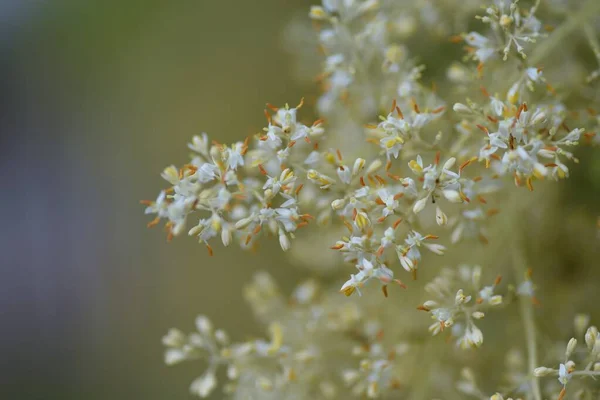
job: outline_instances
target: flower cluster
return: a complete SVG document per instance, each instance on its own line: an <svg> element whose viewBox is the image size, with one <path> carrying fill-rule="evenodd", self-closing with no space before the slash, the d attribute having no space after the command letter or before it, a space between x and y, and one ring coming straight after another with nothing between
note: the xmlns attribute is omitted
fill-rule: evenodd
<svg viewBox="0 0 600 400"><path fill-rule="evenodd" d="M600 334L598 330L595 326L589 326L586 330L585 327L589 322L589 316L583 315L578 315L575 320L575 328L581 333L585 332L583 335L585 346L578 346L579 341L575 338L571 338L567 344L564 353L564 357L558 368L538 367L533 371L536 377L557 376L558 381L562 387L557 398L561 400L565 397L567 390L567 386L572 386L568 383L575 377L581 378L586 377L594 378L600 375ZM582 396L594 396L594 388L585 385L577 391Z"/></svg>
<svg viewBox="0 0 600 400"><path fill-rule="evenodd" d="M435 300L427 300L418 309L429 312L435 321L429 328L433 335L437 335L447 328L451 328L451 335L458 338L455 342L463 349L482 346L483 341L483 332L475 325L475 321L484 318L486 309L501 305L503 301L503 296L495 293L497 287L501 281L501 276L497 277L492 285L482 286L480 282L481 276L481 266L470 267L462 264L457 271L450 269L443 269L440 275L425 286L425 290L431 295L435 297ZM467 288L469 294L465 294L463 287ZM457 291L456 286L460 287Z"/></svg>
<svg viewBox="0 0 600 400"><path fill-rule="evenodd" d="M224 390L235 398L288 398L395 397L407 387L413 398L438 397L450 392L497 400L520 394L539 400L543 393L563 397L574 375L597 376L599 332L593 326L587 330L585 368L575 368L581 358L573 338L558 369L538 367L538 349L533 307L540 303L517 236L502 222L535 217L546 198L533 189L569 177L579 144L598 144L600 98L588 57L600 62L596 16L600 15L599 1L460 0L400 2L393 0L325 0L309 9L323 66L317 80L323 90L315 105L321 118L306 122L301 114L303 99L296 107L265 105L266 126L258 133L229 145L213 141L204 132L188 145L193 157L180 167L168 166L161 175L169 184L154 201L143 201L152 226L164 221L169 240L186 232L204 244L212 256L215 241L252 250L263 236L274 236L293 259L334 274L335 290L323 290L313 280L302 284L286 299L268 275L259 274L244 292L258 319L269 329L271 339L232 344L222 331L213 329L206 317L197 318L198 332L188 335L173 329L165 338L167 364L201 358L209 364L205 373L192 384L192 392L205 398L216 388L216 369L225 367L229 381ZM465 368L458 379L450 366L465 349L482 348L487 312L494 307L520 313L522 327L512 330L516 341L524 336L528 362L514 346L507 350L507 390L477 386L474 372ZM581 55L574 49L550 62L564 39L581 29L590 55ZM436 382L420 381L413 367L421 353L436 352L427 368L441 377ZM428 327L433 336L443 333L456 344L451 351L421 337ZM525 279L499 292L500 275L514 277L511 267ZM558 375L561 388L541 388L537 376ZM437 256L456 257L458 269L438 268ZM313 251L316 241L328 241L329 252L338 258ZM414 307L418 304L435 322L422 324ZM412 302L406 294L422 289L428 298ZM490 269L497 278L484 285L480 276ZM367 294L368 283L380 289L384 296ZM465 44L462 63L457 52L460 43ZM590 75L577 81L577 71ZM503 258L509 253L517 254L510 262ZM470 268L462 262L483 264ZM337 276L337 266L348 269Z"/></svg>

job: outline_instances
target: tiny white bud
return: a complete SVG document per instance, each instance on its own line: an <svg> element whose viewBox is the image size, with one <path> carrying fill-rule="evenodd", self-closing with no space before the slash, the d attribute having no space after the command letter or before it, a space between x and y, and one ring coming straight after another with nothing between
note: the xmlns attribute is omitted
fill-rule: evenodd
<svg viewBox="0 0 600 400"><path fill-rule="evenodd" d="M264 191L264 197L267 201L272 199L275 195L275 194L271 188L269 188Z"/></svg>
<svg viewBox="0 0 600 400"><path fill-rule="evenodd" d="M281 247L283 251L286 251L290 249L291 245L290 241L288 237L283 231L284 230L280 230L279 233L279 242Z"/></svg>
<svg viewBox="0 0 600 400"><path fill-rule="evenodd" d="M233 380L237 379L238 375L239 377L239 372L236 366L232 364L230 364L227 369L227 375L228 379Z"/></svg>
<svg viewBox="0 0 600 400"><path fill-rule="evenodd" d="M185 360L186 359L186 355L184 351L179 349L175 349L171 348L166 351L164 356L164 360L166 364L170 366L176 364Z"/></svg>
<svg viewBox="0 0 600 400"><path fill-rule="evenodd" d="M429 301L425 301L423 304L424 307L430 309L430 310L438 307L438 303L432 300L427 300Z"/></svg>
<svg viewBox="0 0 600 400"><path fill-rule="evenodd" d="M589 350L593 349L597 340L598 334L598 329L594 326L590 326L592 327L588 328L585 334L585 341L587 346Z"/></svg>
<svg viewBox="0 0 600 400"><path fill-rule="evenodd" d="M476 311L472 313L472 317L476 319L482 319L485 315L484 313L479 311Z"/></svg>
<svg viewBox="0 0 600 400"><path fill-rule="evenodd" d="M215 338L217 342L223 345L225 345L230 341L226 332L220 329L217 329L215 332Z"/></svg>
<svg viewBox="0 0 600 400"><path fill-rule="evenodd" d="M425 207L427 203L428 199L428 197L424 197L426 198L421 199L416 202L415 203L413 207L413 212L416 214L423 210Z"/></svg>
<svg viewBox="0 0 600 400"><path fill-rule="evenodd" d="M458 191L452 190L444 190L443 193L444 197L449 201L455 203L462 203L463 201Z"/></svg>
<svg viewBox="0 0 600 400"><path fill-rule="evenodd" d="M453 110L458 113L464 113L469 114L473 113L472 109L465 105L466 104L459 103L455 103L453 106Z"/></svg>
<svg viewBox="0 0 600 400"><path fill-rule="evenodd" d="M252 217L246 217L248 218L243 218L236 222L235 224L235 228L238 230L240 230L245 228L252 223L254 218Z"/></svg>
<svg viewBox="0 0 600 400"><path fill-rule="evenodd" d="M201 233L201 232L204 228L204 226L199 224L191 228L188 233L189 236L195 236Z"/></svg>
<svg viewBox="0 0 600 400"><path fill-rule="evenodd" d="M439 206L436 209L436 221L439 226L443 226L447 224L448 220L448 219L445 213L441 210Z"/></svg>
<svg viewBox="0 0 600 400"><path fill-rule="evenodd" d="M565 356L565 358L569 359L571 355L575 349L577 344L577 340L575 338L571 338L568 343L567 346Z"/></svg>
<svg viewBox="0 0 600 400"><path fill-rule="evenodd" d="M354 176L361 172L363 169L365 165L365 160L361 158L357 158L354 163L352 173L353 177Z"/></svg>
<svg viewBox="0 0 600 400"><path fill-rule="evenodd" d="M349 184L351 180L352 177L351 172L349 168L343 165L337 168L337 172L338 176L343 183Z"/></svg>
<svg viewBox="0 0 600 400"><path fill-rule="evenodd" d="M213 326L209 319L205 316L201 315L196 318L196 326L199 332L204 334L207 335L212 333Z"/></svg>
<svg viewBox="0 0 600 400"><path fill-rule="evenodd" d="M503 300L503 299L502 295L495 295L491 297L489 301L489 304L493 306L502 304Z"/></svg>
<svg viewBox="0 0 600 400"><path fill-rule="evenodd" d="M345 205L345 199L335 199L331 204L332 209L337 210L338 210L342 209Z"/></svg>
<svg viewBox="0 0 600 400"><path fill-rule="evenodd" d="M319 6L311 6L309 15L311 16L309 17L315 20L322 20L327 19L329 15L325 9L323 7Z"/></svg>
<svg viewBox="0 0 600 400"><path fill-rule="evenodd" d="M444 170L448 170L452 168L454 165L456 161L456 159L455 157L451 157L444 163L443 168Z"/></svg>
<svg viewBox="0 0 600 400"><path fill-rule="evenodd" d="M185 336L180 330L173 328L168 331L168 333L162 338L162 342L165 346L174 347L178 347L182 346L185 342Z"/></svg>
<svg viewBox="0 0 600 400"><path fill-rule="evenodd" d="M232 232L230 228L226 227L222 229L221 234L221 239L224 246L228 246L231 242L232 238Z"/></svg>
<svg viewBox="0 0 600 400"><path fill-rule="evenodd" d="M546 114L543 112L539 112L541 113L536 114L532 120L531 119L531 124L534 125L543 122L546 118Z"/></svg>
<svg viewBox="0 0 600 400"><path fill-rule="evenodd" d="M555 370L550 368L544 367L539 367L534 369L534 375L537 377L543 377L555 373Z"/></svg>
<svg viewBox="0 0 600 400"><path fill-rule="evenodd" d="M366 173L368 175L369 175L375 172L383 166L383 162L379 159L375 159L368 167Z"/></svg>

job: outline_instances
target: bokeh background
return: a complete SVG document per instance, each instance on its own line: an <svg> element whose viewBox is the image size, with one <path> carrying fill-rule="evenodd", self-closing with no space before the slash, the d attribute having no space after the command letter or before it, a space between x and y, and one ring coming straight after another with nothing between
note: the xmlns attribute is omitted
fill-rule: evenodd
<svg viewBox="0 0 600 400"><path fill-rule="evenodd" d="M217 257L209 258L204 247L191 240L176 240L168 245L161 229L147 230L140 199L154 199L163 184L159 174L165 166L187 159L186 144L192 135L205 131L220 141L240 140L264 127L264 103L296 103L314 87L293 83L293 60L288 57L289 47L283 39L290 20L306 17L309 0L216 1L112 0L0 0L0 154L2 191L0 239L0 399L186 399L190 382L201 370L199 365L164 366L161 338L172 325L191 331L194 318L201 311L239 340L264 333L255 325L248 306L242 301L242 287L256 270L264 267L289 286L301 272L284 266L280 251L268 251L260 257L216 248Z"/></svg>

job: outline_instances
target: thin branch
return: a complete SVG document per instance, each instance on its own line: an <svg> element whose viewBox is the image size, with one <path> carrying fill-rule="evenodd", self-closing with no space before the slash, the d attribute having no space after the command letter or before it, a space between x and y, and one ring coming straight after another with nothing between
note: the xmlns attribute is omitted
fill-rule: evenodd
<svg viewBox="0 0 600 400"><path fill-rule="evenodd" d="M533 371L538 365L537 345L532 300L524 296L519 296L521 318L526 337L526 343L528 355L528 373L534 400L542 400L540 384L538 378L534 376ZM516 276L524 277L526 272L526 265L525 258L522 252L522 243L518 243L512 248L513 260L513 266ZM517 241L520 238L517 234Z"/></svg>

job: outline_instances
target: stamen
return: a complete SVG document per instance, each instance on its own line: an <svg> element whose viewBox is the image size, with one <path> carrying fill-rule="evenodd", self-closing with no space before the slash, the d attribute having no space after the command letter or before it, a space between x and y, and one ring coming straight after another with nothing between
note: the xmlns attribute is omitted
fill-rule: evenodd
<svg viewBox="0 0 600 400"><path fill-rule="evenodd" d="M481 86L480 89L483 95L487 98L491 97L490 96L489 92L487 90L484 86Z"/></svg>
<svg viewBox="0 0 600 400"><path fill-rule="evenodd" d="M147 224L147 228L151 228L157 225L160 221L160 217L157 217L155 218Z"/></svg>

